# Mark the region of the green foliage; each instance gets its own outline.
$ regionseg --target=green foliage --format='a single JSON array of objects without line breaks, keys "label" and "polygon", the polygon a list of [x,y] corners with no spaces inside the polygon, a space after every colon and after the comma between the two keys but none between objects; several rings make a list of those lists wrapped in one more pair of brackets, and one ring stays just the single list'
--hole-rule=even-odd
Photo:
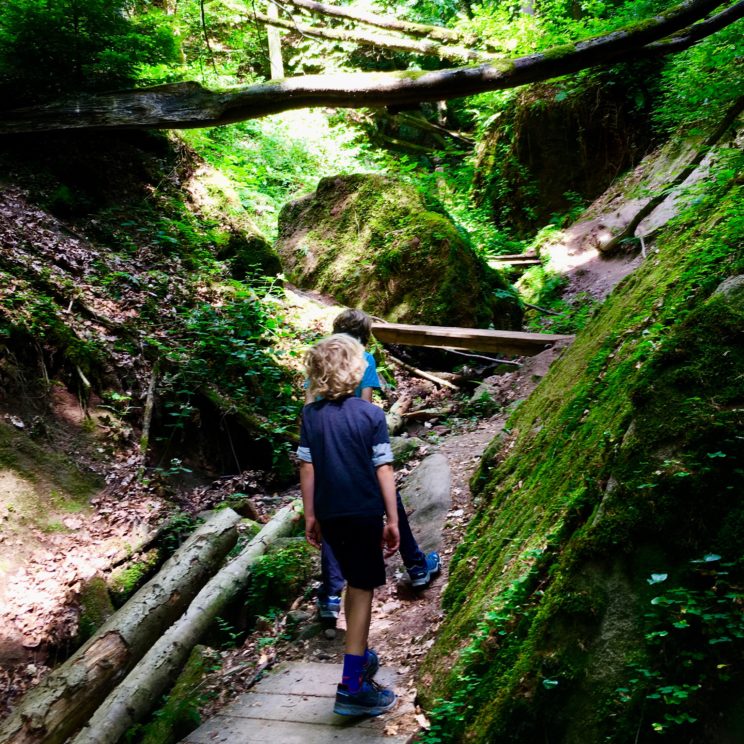
[{"label": "green foliage", "polygon": [[283,609],[300,594],[311,573],[313,562],[312,552],[304,539],[297,539],[278,549],[269,552],[260,558],[251,571],[250,582],[245,595],[245,606],[252,617],[259,616],[275,611]]},{"label": "green foliage", "polygon": [[[687,729],[705,715],[705,708],[712,703],[708,697],[710,689],[737,690],[741,680],[741,671],[732,659],[739,657],[744,649],[744,587],[742,583],[744,563],[741,559],[726,562],[718,555],[709,553],[699,559],[694,560],[680,572],[677,582],[650,600],[649,609],[644,615],[645,645],[643,661],[633,662],[629,667],[630,676],[626,684],[617,688],[618,708],[623,708],[645,699],[646,712],[643,723],[655,733],[681,736],[680,728]],[[647,579],[650,585],[667,582],[667,574],[658,574]]]},{"label": "green foliage", "polygon": [[163,12],[153,9],[134,15],[128,0],[59,0],[41,3],[36,0],[6,0],[0,8],[0,89],[7,100],[28,102],[75,91],[94,91],[133,83],[140,65],[171,62],[176,58],[177,45]]},{"label": "green foliage", "polygon": [[[163,378],[161,390],[168,413],[169,429],[183,429],[193,414],[193,405],[198,394],[214,398],[216,403],[234,406],[247,413],[259,435],[271,442],[276,459],[288,451],[287,433],[295,429],[301,403],[297,400],[292,377],[279,362],[284,353],[274,345],[290,332],[283,322],[279,305],[272,294],[277,289],[273,280],[256,280],[251,289],[239,286],[218,305],[204,303],[183,311],[180,327],[171,334],[170,343],[161,349],[170,363],[169,371]],[[298,353],[293,347],[286,354],[292,357]]]},{"label": "green foliage", "polygon": [[738,98],[744,95],[744,80],[741,70],[744,52],[741,41],[744,30],[744,21],[738,21],[686,51],[669,58],[661,74],[661,84],[662,96],[654,112],[655,123],[666,134],[683,127],[694,132],[710,125],[723,117],[727,109]]},{"label": "green foliage", "polygon": [[166,555],[170,555],[176,551],[196,528],[205,521],[184,512],[180,512],[170,517],[163,529],[158,542],[162,545]]},{"label": "green foliage", "polygon": [[115,607],[122,607],[127,601],[142,585],[160,563],[161,558],[158,550],[150,550],[125,566],[114,570],[109,579],[109,589],[111,600]]},{"label": "green foliage", "polygon": [[346,173],[379,171],[382,166],[382,156],[376,156],[360,139],[359,132],[346,124],[342,118],[330,119],[318,111],[298,111],[218,128],[186,131],[181,135],[206,161],[218,168],[234,181],[241,204],[255,219],[264,234],[269,235],[275,232],[277,215],[284,203],[314,189],[322,177]]}]

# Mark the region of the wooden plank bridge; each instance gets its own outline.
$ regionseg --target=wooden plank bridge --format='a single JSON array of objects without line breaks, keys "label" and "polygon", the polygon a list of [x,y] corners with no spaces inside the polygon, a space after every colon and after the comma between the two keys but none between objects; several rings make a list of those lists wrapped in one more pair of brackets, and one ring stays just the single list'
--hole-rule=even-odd
[{"label": "wooden plank bridge", "polygon": [[413,325],[394,323],[375,322],[372,326],[372,331],[377,340],[383,343],[430,347],[462,349],[476,351],[509,354],[520,356],[535,356],[550,346],[560,341],[573,340],[574,336],[568,335],[529,333],[513,331],[480,329],[456,327]]}]

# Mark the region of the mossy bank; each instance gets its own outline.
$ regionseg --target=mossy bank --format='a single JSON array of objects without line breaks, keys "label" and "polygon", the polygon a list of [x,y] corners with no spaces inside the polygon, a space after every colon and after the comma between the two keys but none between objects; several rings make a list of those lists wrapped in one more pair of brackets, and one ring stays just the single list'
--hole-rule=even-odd
[{"label": "mossy bank", "polygon": [[673,224],[660,235],[644,264],[621,284],[532,395],[513,415],[505,435],[488,449],[473,482],[480,507],[453,559],[445,600],[446,620],[420,674],[423,697],[433,722],[425,741],[530,742],[617,742],[666,740],[705,742],[741,741],[744,733],[740,701],[744,631],[742,612],[744,506],[742,502],[744,391],[744,294],[736,277],[744,273],[744,219],[742,215],[741,152],[722,152],[717,170]]}]

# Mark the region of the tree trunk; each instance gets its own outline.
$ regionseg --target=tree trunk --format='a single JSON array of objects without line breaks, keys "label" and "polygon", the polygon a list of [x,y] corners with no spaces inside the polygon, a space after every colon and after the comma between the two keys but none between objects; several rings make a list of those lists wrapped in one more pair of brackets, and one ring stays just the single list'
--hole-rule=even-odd
[{"label": "tree trunk", "polygon": [[270,74],[272,80],[281,79],[285,77],[282,55],[281,44],[281,40],[278,29],[273,22],[279,19],[277,6],[273,2],[269,2],[267,10],[268,24],[267,32],[270,66]]},{"label": "tree trunk", "polygon": [[503,58],[503,55],[477,51],[463,47],[446,46],[430,40],[415,40],[398,37],[377,35],[358,30],[350,30],[303,24],[296,21],[281,19],[256,12],[252,15],[257,21],[269,25],[296,31],[302,35],[354,43],[362,45],[435,57],[457,63],[494,61]]},{"label": "tree trunk", "polygon": [[0,743],[5,744],[61,744],[78,730],[117,684],[140,660],[156,640],[183,612],[208,579],[215,572],[237,540],[236,525],[240,518],[233,510],[225,509],[213,514],[206,523],[198,528],[165,564],[158,574],[104,624],[99,631],[70,658],[23,698],[15,710],[0,728]]},{"label": "tree trunk", "polygon": [[455,31],[447,28],[414,23],[357,10],[347,6],[343,7],[331,5],[310,0],[288,0],[288,4],[321,15],[341,18],[388,30],[397,31],[414,37],[424,37],[432,41],[457,44],[463,42],[462,36]]},{"label": "tree trunk", "polygon": [[718,0],[687,0],[663,15],[612,33],[497,64],[432,71],[339,74],[293,78],[214,93],[193,82],[108,94],[81,96],[54,103],[5,112],[0,125],[0,134],[88,128],[100,129],[193,128],[221,125],[295,109],[317,106],[354,108],[380,106],[398,106],[463,97],[487,91],[511,88],[574,73],[582,69],[679,51],[744,16],[744,0],[687,31],[685,36],[666,41],[659,41],[701,19],[718,6]]},{"label": "tree trunk", "polygon": [[301,517],[301,505],[296,502],[279,511],[239,555],[210,580],[193,601],[186,612],[152,647],[142,660],[100,707],[84,729],[73,739],[73,744],[116,744],[132,725],[146,716],[177,676],[196,643],[225,606],[248,582],[252,566],[264,553],[268,545],[277,538],[288,535]]}]

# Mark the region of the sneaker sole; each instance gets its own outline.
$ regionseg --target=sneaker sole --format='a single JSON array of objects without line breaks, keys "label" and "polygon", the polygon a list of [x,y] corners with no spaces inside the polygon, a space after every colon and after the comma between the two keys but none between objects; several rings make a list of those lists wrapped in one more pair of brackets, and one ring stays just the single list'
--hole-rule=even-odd
[{"label": "sneaker sole", "polygon": [[334,706],[334,713],[344,716],[378,716],[392,709],[397,702],[397,696],[387,706],[378,706],[370,707],[348,703],[344,703],[336,702]]}]

